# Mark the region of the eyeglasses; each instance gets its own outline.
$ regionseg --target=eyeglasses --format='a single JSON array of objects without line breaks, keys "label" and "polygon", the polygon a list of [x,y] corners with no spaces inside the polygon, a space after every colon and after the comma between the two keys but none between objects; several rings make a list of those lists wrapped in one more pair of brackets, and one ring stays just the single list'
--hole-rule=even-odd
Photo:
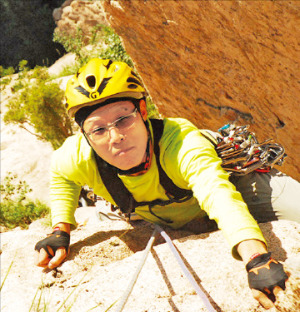
[{"label": "eyeglasses", "polygon": [[137,108],[135,108],[133,112],[127,115],[123,116],[119,118],[113,122],[105,126],[99,127],[87,133],[86,134],[90,137],[92,141],[97,142],[102,141],[108,138],[108,136],[110,128],[116,128],[120,131],[123,131],[128,129],[134,124],[137,113]]}]

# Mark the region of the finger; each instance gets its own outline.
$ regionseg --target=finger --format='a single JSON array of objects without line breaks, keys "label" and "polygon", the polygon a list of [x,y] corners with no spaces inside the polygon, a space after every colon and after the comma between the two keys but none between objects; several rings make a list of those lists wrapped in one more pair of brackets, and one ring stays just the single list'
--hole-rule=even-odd
[{"label": "finger", "polygon": [[66,249],[63,247],[59,247],[61,248],[58,248],[55,254],[55,255],[50,261],[48,265],[49,268],[51,269],[55,268],[61,264],[66,257],[67,255]]},{"label": "finger", "polygon": [[47,267],[48,263],[49,263],[50,259],[47,252],[42,248],[39,253],[37,250],[35,253],[35,264],[38,266],[43,267]]},{"label": "finger", "polygon": [[274,307],[275,306],[273,302],[267,296],[267,295],[255,289],[251,289],[254,298],[259,301],[259,302],[265,309],[269,309]]},{"label": "finger", "polygon": [[273,290],[274,295],[277,296],[277,295],[280,291],[284,291],[283,290],[280,286],[276,286]]}]

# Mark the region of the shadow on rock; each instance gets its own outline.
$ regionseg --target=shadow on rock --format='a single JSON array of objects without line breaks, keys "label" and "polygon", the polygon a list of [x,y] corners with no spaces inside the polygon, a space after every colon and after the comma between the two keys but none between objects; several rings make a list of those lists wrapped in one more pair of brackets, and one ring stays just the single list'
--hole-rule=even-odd
[{"label": "shadow on rock", "polygon": [[[110,240],[114,237],[123,241],[130,250],[133,253],[144,250],[151,235],[154,229],[153,224],[143,221],[136,221],[131,223],[133,228],[121,230],[105,231],[98,232],[74,243],[70,246],[71,252],[66,261],[75,259],[76,257],[84,247],[92,247]],[[204,239],[208,237],[210,232],[215,231],[217,227],[212,223],[205,224],[207,223],[196,221],[192,221],[181,229],[175,230],[168,228],[164,228],[173,241],[175,239],[181,240],[194,239],[193,235],[197,235],[201,234],[197,239]],[[164,239],[158,235],[154,244],[156,246],[165,243]]]}]

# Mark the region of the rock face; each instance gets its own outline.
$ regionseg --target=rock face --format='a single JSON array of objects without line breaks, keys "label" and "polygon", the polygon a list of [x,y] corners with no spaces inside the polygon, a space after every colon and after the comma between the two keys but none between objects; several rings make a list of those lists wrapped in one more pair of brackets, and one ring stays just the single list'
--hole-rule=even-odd
[{"label": "rock face", "polygon": [[88,9],[102,5],[109,23],[121,37],[127,51],[134,61],[149,93],[163,115],[186,117],[200,127],[215,130],[227,123],[236,121],[240,124],[250,124],[260,141],[271,138],[284,145],[289,156],[281,170],[300,180],[300,160],[298,156],[300,145],[299,121],[300,117],[299,58],[299,47],[300,29],[297,24],[299,16],[300,2],[296,1],[154,1],[97,1],[93,3],[81,1],[73,1],[70,6],[65,7],[62,17],[58,24],[58,28],[67,27],[74,28],[79,24],[91,28],[90,21],[103,17],[100,11]]},{"label": "rock face", "polygon": [[[1,273],[4,282],[1,292],[1,311],[6,312],[16,311],[20,312],[35,311],[70,311],[74,312],[97,311],[115,311],[119,302],[110,309],[109,307],[122,297],[142,258],[143,252],[154,228],[148,223],[140,222],[129,224],[123,221],[98,221],[95,216],[95,207],[77,208],[76,219],[82,225],[72,232],[71,241],[71,252],[67,259],[58,270],[44,270],[33,265],[35,243],[51,231],[41,220],[33,223],[28,230],[17,230],[1,234]],[[198,283],[207,294],[216,311],[229,312],[265,311],[253,298],[247,283],[247,276],[243,263],[234,259],[220,231],[205,233],[201,232],[201,228],[190,227],[178,231],[166,230]],[[125,306],[123,312],[165,312],[169,311],[192,312],[203,312],[207,311],[191,285],[182,272],[168,246],[160,236],[155,241],[154,247],[149,255]],[[285,221],[279,221],[260,225],[274,257],[283,262],[286,270],[291,274],[285,292],[281,292],[276,304],[278,312],[290,312],[299,311],[300,271],[300,257],[299,224]],[[7,279],[4,281],[7,272]]]},{"label": "rock face", "polygon": [[86,39],[87,44],[93,32],[93,27],[99,24],[107,24],[105,18],[105,17],[100,1],[78,1],[66,0],[60,8],[55,9],[53,12],[53,17],[58,26],[57,30],[63,34],[67,34],[72,35],[76,34],[78,28],[81,29],[83,34]]}]

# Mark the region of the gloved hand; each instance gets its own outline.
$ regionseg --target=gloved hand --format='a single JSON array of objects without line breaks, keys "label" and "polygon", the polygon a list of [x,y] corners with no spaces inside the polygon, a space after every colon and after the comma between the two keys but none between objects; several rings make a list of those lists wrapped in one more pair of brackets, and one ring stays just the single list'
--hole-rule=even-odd
[{"label": "gloved hand", "polygon": [[39,266],[53,268],[60,264],[64,259],[69,252],[70,236],[68,233],[60,230],[55,230],[44,239],[40,241],[35,245],[35,249],[37,252],[36,264]]},{"label": "gloved hand", "polygon": [[288,278],[287,274],[284,272],[282,264],[271,258],[271,253],[265,253],[256,257],[252,260],[246,265],[246,269],[248,273],[248,277],[249,287],[260,291],[267,295],[274,303],[275,299],[275,295],[272,290],[278,285],[282,290],[285,290],[285,282]]}]

